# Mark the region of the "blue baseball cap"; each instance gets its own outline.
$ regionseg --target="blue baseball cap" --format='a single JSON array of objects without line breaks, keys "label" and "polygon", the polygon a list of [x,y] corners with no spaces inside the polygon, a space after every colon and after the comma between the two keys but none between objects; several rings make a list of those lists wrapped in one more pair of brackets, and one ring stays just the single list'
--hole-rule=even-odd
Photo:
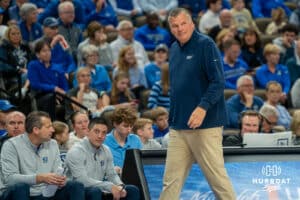
[{"label": "blue baseball cap", "polygon": [[168,52],[168,47],[164,44],[160,44],[156,46],[154,51],[156,52],[159,51],[163,51]]},{"label": "blue baseball cap", "polygon": [[6,111],[12,108],[15,108],[15,106],[13,105],[7,100],[0,99],[0,110],[2,111]]},{"label": "blue baseball cap", "polygon": [[47,17],[43,22],[43,26],[48,27],[57,27],[59,24],[59,22],[56,18],[52,17]]}]

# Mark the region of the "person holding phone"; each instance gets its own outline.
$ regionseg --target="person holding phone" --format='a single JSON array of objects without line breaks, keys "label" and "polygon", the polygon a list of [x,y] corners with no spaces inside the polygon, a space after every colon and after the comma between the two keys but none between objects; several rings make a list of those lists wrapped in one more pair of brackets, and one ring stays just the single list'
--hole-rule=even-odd
[{"label": "person holding phone", "polygon": [[102,193],[110,193],[113,197],[113,199],[139,200],[140,196],[139,189],[133,185],[125,185],[120,178],[114,169],[112,153],[108,147],[103,144],[107,134],[108,128],[105,122],[100,118],[94,118],[89,124],[89,130],[85,138],[79,143],[68,151],[66,158],[66,164],[70,170],[72,179],[77,180],[85,185],[86,199],[92,200],[101,199]]}]

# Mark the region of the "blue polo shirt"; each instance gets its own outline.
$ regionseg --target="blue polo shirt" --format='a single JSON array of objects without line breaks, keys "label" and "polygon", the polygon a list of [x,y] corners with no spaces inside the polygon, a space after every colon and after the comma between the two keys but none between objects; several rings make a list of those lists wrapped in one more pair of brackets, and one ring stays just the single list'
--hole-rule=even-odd
[{"label": "blue polo shirt", "polygon": [[129,134],[127,137],[126,142],[123,147],[119,145],[114,136],[114,128],[106,137],[104,144],[108,146],[110,149],[112,153],[114,162],[114,165],[122,168],[124,163],[126,150],[129,149],[142,149],[142,143],[137,135],[133,134]]},{"label": "blue polo shirt", "polygon": [[291,85],[290,80],[289,72],[287,67],[283,65],[279,64],[276,65],[276,68],[274,73],[271,72],[268,68],[267,64],[265,64],[263,65],[257,69],[256,74],[256,78],[258,86],[258,87],[262,88],[266,88],[268,82],[271,81],[276,81],[281,84],[283,91],[286,94],[288,94]]},{"label": "blue polo shirt", "polygon": [[236,83],[238,78],[246,73],[249,68],[247,64],[241,59],[238,58],[235,63],[234,66],[231,66],[225,62],[223,58],[223,64],[225,83],[225,88],[228,89],[236,89]]}]

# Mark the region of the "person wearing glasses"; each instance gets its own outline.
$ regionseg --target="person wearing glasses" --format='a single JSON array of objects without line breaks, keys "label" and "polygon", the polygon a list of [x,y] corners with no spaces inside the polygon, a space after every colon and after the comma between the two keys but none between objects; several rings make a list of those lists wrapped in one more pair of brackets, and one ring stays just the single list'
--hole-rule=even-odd
[{"label": "person wearing glasses", "polygon": [[262,118],[262,125],[261,132],[264,133],[272,133],[285,130],[284,127],[278,126],[277,127],[278,122],[279,114],[275,107],[269,104],[265,104],[260,108],[259,113],[261,114]]},{"label": "person wearing glasses", "polygon": [[229,128],[238,128],[238,124],[240,113],[246,110],[253,110],[258,111],[261,107],[263,104],[263,100],[259,97],[255,96],[254,93],[255,88],[253,78],[249,75],[242,75],[237,81],[237,94],[236,94],[229,98],[226,102],[226,106],[228,113],[229,121],[226,127]]},{"label": "person wearing glasses", "polygon": [[246,133],[259,133],[260,131],[262,121],[262,117],[259,112],[252,110],[248,110],[241,113],[239,121],[240,125],[240,130],[239,134],[235,135],[233,134],[223,138],[223,146],[243,146],[243,135]]},{"label": "person wearing glasses", "polygon": [[91,200],[102,199],[102,193],[110,193],[114,199],[139,200],[140,196],[139,189],[133,185],[124,185],[120,178],[114,169],[113,158],[111,151],[107,146],[103,144],[107,134],[108,128],[102,118],[95,118],[89,123],[88,132],[85,138],[68,152],[66,158],[66,165],[70,170],[72,179],[76,180],[84,184],[85,190],[85,198]]},{"label": "person wearing glasses", "polygon": [[267,98],[265,103],[269,104],[275,107],[278,112],[278,125],[280,125],[284,127],[284,128],[288,130],[290,127],[290,125],[292,118],[288,111],[284,106],[280,104],[280,100],[282,93],[283,93],[281,84],[279,82],[275,81],[269,81],[266,87],[266,98]]}]

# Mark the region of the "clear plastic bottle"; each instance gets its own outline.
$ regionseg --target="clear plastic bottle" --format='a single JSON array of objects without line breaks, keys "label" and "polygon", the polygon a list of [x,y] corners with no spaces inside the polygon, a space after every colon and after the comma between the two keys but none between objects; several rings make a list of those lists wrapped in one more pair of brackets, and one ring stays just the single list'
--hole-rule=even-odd
[{"label": "clear plastic bottle", "polygon": [[[47,185],[46,186],[42,192],[43,197],[53,197],[55,194],[57,190],[58,186],[56,185],[49,184]],[[56,172],[57,175],[63,175],[64,171],[64,168],[60,167],[59,166]]]}]

